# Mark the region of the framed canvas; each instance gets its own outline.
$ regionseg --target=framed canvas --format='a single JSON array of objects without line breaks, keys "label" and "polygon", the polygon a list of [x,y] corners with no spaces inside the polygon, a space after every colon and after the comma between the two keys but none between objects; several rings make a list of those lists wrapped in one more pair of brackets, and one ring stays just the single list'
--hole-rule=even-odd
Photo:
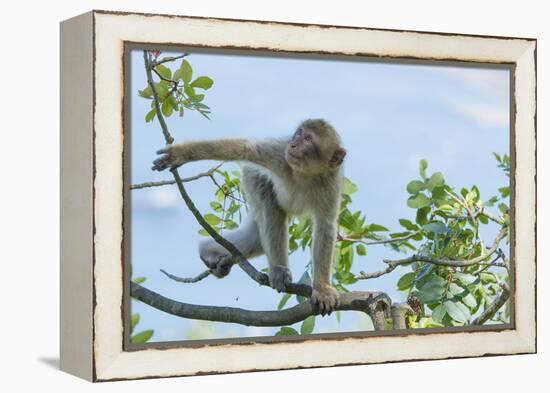
[{"label": "framed canvas", "polygon": [[532,39],[146,14],[93,11],[61,23],[61,369],[91,381],[100,381],[498,355],[536,352],[536,40]]}]

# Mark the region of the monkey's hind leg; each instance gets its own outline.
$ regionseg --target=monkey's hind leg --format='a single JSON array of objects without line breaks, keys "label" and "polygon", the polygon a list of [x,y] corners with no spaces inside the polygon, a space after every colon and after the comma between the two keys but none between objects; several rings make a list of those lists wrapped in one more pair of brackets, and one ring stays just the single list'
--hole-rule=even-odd
[{"label": "monkey's hind leg", "polygon": [[276,193],[272,181],[261,171],[252,166],[245,166],[243,169],[243,184],[249,205],[256,221],[263,250],[267,257],[269,264],[269,278],[270,286],[280,292],[285,291],[286,285],[292,283],[292,276],[288,266],[288,220],[286,212],[279,205],[276,198]]},{"label": "monkey's hind leg", "polygon": [[[251,258],[263,254],[257,223],[251,218],[247,218],[240,228],[223,234],[223,237],[230,242],[247,258]],[[231,260],[231,254],[223,247],[211,238],[200,241],[199,248],[200,258],[217,278],[223,278],[229,274],[232,266]]]}]

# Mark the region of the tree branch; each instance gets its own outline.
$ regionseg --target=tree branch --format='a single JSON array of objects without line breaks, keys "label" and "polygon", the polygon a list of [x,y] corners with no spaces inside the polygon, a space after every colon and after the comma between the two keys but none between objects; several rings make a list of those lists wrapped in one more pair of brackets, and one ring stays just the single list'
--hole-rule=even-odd
[{"label": "tree branch", "polygon": [[482,314],[481,313],[478,317],[471,321],[470,325],[480,325],[484,324],[487,320],[491,319],[495,314],[506,302],[509,298],[509,294],[510,294],[508,285],[505,283],[501,284],[502,291],[494,300],[491,304],[486,307]]},{"label": "tree branch", "polygon": [[[413,255],[410,257],[398,260],[393,260],[383,259],[384,262],[392,266],[396,266],[416,262],[424,262],[438,265],[460,267],[469,266],[477,264],[492,264],[489,262],[484,262],[485,259],[497,251],[499,243],[507,235],[507,227],[503,226],[499,232],[492,245],[485,253],[475,258],[467,260],[453,260],[439,259],[418,255]],[[496,266],[500,266],[500,264],[496,264]]]},{"label": "tree branch", "polygon": [[399,330],[408,328],[407,323],[407,319],[406,321],[407,316],[416,315],[415,311],[411,307],[408,303],[395,303],[391,308],[391,312],[393,324],[393,329],[397,329]]},{"label": "tree branch", "polygon": [[[276,311],[252,311],[239,308],[202,305],[197,305],[180,302],[165,297],[131,281],[131,296],[161,311],[184,318],[233,323],[249,326],[286,326],[302,321],[312,315],[318,315],[309,301],[304,302],[284,310]],[[349,310],[365,312],[375,321],[382,321],[375,324],[375,329],[383,330],[385,326],[385,318],[390,312],[390,300],[386,294],[378,292],[351,292],[340,294],[340,304],[336,310]]]}]

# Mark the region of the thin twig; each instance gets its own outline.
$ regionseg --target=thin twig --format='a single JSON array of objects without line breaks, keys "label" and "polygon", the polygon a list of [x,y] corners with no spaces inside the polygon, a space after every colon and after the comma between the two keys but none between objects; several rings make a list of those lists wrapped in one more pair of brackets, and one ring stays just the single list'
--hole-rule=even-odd
[{"label": "thin twig", "polygon": [[386,244],[391,243],[404,241],[408,240],[412,238],[418,234],[422,232],[420,231],[415,231],[408,235],[401,237],[391,239],[387,239],[372,241],[364,241],[364,240],[345,237],[340,236],[339,235],[338,240],[342,240],[359,243],[369,246],[372,245]]},{"label": "thin twig", "polygon": [[171,62],[187,56],[190,54],[188,53],[184,53],[184,54],[173,57],[166,57],[159,61],[152,61],[151,64],[152,67],[156,67],[156,66],[167,62]]},{"label": "thin twig", "polygon": [[391,265],[386,268],[386,269],[373,272],[369,273],[363,272],[365,271],[360,271],[360,275],[355,277],[359,280],[364,280],[368,279],[377,278],[381,276],[389,273],[396,269],[397,265]]},{"label": "thin twig", "polygon": [[507,227],[503,226],[499,232],[492,245],[485,253],[475,258],[467,260],[453,260],[439,259],[418,255],[413,255],[410,257],[398,260],[394,260],[384,259],[383,261],[389,265],[396,266],[416,262],[424,262],[438,265],[460,267],[469,266],[477,264],[490,264],[490,262],[484,262],[485,259],[497,251],[500,242],[507,234]]},{"label": "thin twig", "polygon": [[187,278],[177,276],[169,273],[162,269],[159,270],[166,275],[168,277],[175,281],[183,283],[195,283],[200,281],[207,277],[211,274],[211,270],[207,270],[201,273],[195,277],[191,277]]},{"label": "thin twig", "polygon": [[[141,189],[145,188],[176,184],[176,180],[167,180],[163,181],[153,182],[148,182],[132,185],[131,184],[130,189]],[[219,163],[219,164],[205,172],[197,174],[197,175],[181,179],[182,182],[189,182],[205,177],[212,177],[213,173],[222,166],[224,162]]]},{"label": "thin twig", "polygon": [[174,80],[166,78],[160,74],[160,72],[154,68],[153,67],[153,72],[155,72],[155,73],[160,79],[165,81],[171,83],[177,87],[178,86],[178,82]]},{"label": "thin twig", "polygon": [[164,118],[162,114],[159,101],[158,94],[155,87],[152,75],[152,71],[151,61],[148,52],[144,50],[144,57],[147,79],[149,85],[152,91],[153,98],[156,112],[165,140],[166,144],[171,144],[174,142],[174,138],[170,134]]}]

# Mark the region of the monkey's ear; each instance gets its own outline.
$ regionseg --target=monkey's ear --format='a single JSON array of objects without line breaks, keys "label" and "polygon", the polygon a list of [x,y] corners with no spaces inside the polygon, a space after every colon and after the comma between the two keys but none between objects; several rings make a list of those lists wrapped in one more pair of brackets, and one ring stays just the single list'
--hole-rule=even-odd
[{"label": "monkey's ear", "polygon": [[340,166],[343,162],[344,159],[346,155],[346,150],[341,147],[338,147],[334,152],[329,162],[329,165],[334,168]]}]

